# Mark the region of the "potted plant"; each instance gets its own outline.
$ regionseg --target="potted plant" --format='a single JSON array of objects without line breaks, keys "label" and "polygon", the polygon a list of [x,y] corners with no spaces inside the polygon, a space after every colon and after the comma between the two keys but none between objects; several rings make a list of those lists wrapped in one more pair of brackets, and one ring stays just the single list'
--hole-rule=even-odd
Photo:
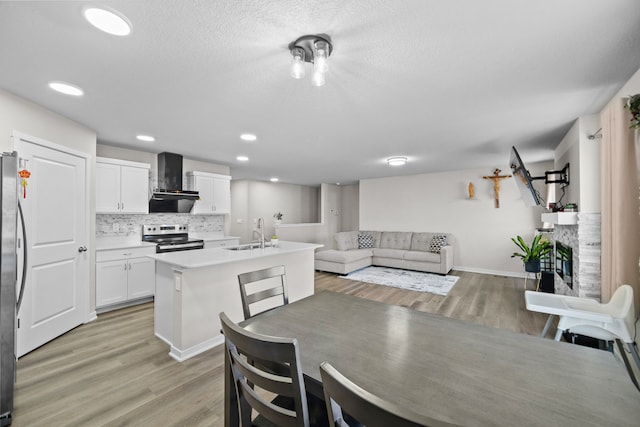
[{"label": "potted plant", "polygon": [[278,236],[274,234],[271,238],[271,245],[275,247],[276,246],[278,245],[279,240]]},{"label": "potted plant", "polygon": [[536,273],[540,272],[540,259],[550,253],[553,248],[548,240],[542,240],[542,235],[538,234],[534,238],[530,246],[526,244],[523,238],[520,236],[511,239],[522,252],[514,252],[510,257],[520,257],[524,263],[525,271]]},{"label": "potted plant", "polygon": [[274,222],[277,226],[278,225],[281,223],[283,215],[282,212],[276,212],[273,216],[275,220]]}]

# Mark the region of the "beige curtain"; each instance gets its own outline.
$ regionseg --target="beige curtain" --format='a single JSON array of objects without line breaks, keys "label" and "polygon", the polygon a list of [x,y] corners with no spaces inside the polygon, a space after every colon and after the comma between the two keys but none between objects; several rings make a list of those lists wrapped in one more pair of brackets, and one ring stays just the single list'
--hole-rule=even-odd
[{"label": "beige curtain", "polygon": [[607,302],[618,287],[625,283],[631,285],[634,289],[636,313],[640,313],[640,282],[639,275],[640,250],[639,167],[637,163],[637,132],[629,128],[631,116],[625,107],[626,99],[615,99],[601,112],[602,134],[601,179],[602,227],[601,231],[602,247],[602,302]]}]

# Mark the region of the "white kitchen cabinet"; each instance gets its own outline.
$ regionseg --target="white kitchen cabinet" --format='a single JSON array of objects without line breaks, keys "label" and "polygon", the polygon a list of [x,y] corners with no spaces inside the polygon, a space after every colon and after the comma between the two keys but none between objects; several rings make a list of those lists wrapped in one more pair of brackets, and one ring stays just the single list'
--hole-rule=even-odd
[{"label": "white kitchen cabinet", "polygon": [[149,178],[150,164],[97,157],[96,162],[96,213],[137,214],[148,214],[149,189]]},{"label": "white kitchen cabinet", "polygon": [[96,309],[117,304],[121,304],[142,298],[153,296],[155,291],[155,260],[146,257],[146,255],[155,253],[155,246],[150,247],[97,251],[96,256]]},{"label": "white kitchen cabinet", "polygon": [[230,213],[231,202],[230,191],[230,176],[196,171],[187,172],[187,184],[190,190],[199,192],[200,199],[196,201],[191,211],[192,214],[225,214]]},{"label": "white kitchen cabinet", "polygon": [[206,248],[225,247],[234,246],[238,246],[239,244],[239,239],[227,239],[207,240],[205,238],[204,244],[205,249]]}]

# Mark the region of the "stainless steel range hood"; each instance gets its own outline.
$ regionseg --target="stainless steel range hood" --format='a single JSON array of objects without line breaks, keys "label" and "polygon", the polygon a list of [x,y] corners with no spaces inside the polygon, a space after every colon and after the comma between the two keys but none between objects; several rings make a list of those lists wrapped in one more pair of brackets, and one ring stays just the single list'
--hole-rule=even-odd
[{"label": "stainless steel range hood", "polygon": [[188,191],[182,190],[183,174],[183,157],[178,154],[164,152],[158,154],[158,188],[154,189],[152,196],[149,202],[149,213],[186,213],[190,212],[195,201],[199,199],[199,193],[196,191]]}]

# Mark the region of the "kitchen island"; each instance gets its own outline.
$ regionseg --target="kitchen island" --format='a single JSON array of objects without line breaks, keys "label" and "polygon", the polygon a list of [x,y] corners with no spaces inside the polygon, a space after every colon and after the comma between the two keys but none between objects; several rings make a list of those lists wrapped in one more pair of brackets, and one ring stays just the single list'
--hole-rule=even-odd
[{"label": "kitchen island", "polygon": [[154,314],[154,325],[155,335],[170,345],[169,355],[178,361],[183,361],[224,342],[220,332],[219,313],[224,311],[235,323],[244,320],[237,274],[280,265],[285,265],[288,293],[290,302],[312,295],[314,291],[314,251],[323,245],[281,241],[277,247],[271,247],[236,250],[232,247],[214,248],[146,255],[156,261],[156,284]]}]

